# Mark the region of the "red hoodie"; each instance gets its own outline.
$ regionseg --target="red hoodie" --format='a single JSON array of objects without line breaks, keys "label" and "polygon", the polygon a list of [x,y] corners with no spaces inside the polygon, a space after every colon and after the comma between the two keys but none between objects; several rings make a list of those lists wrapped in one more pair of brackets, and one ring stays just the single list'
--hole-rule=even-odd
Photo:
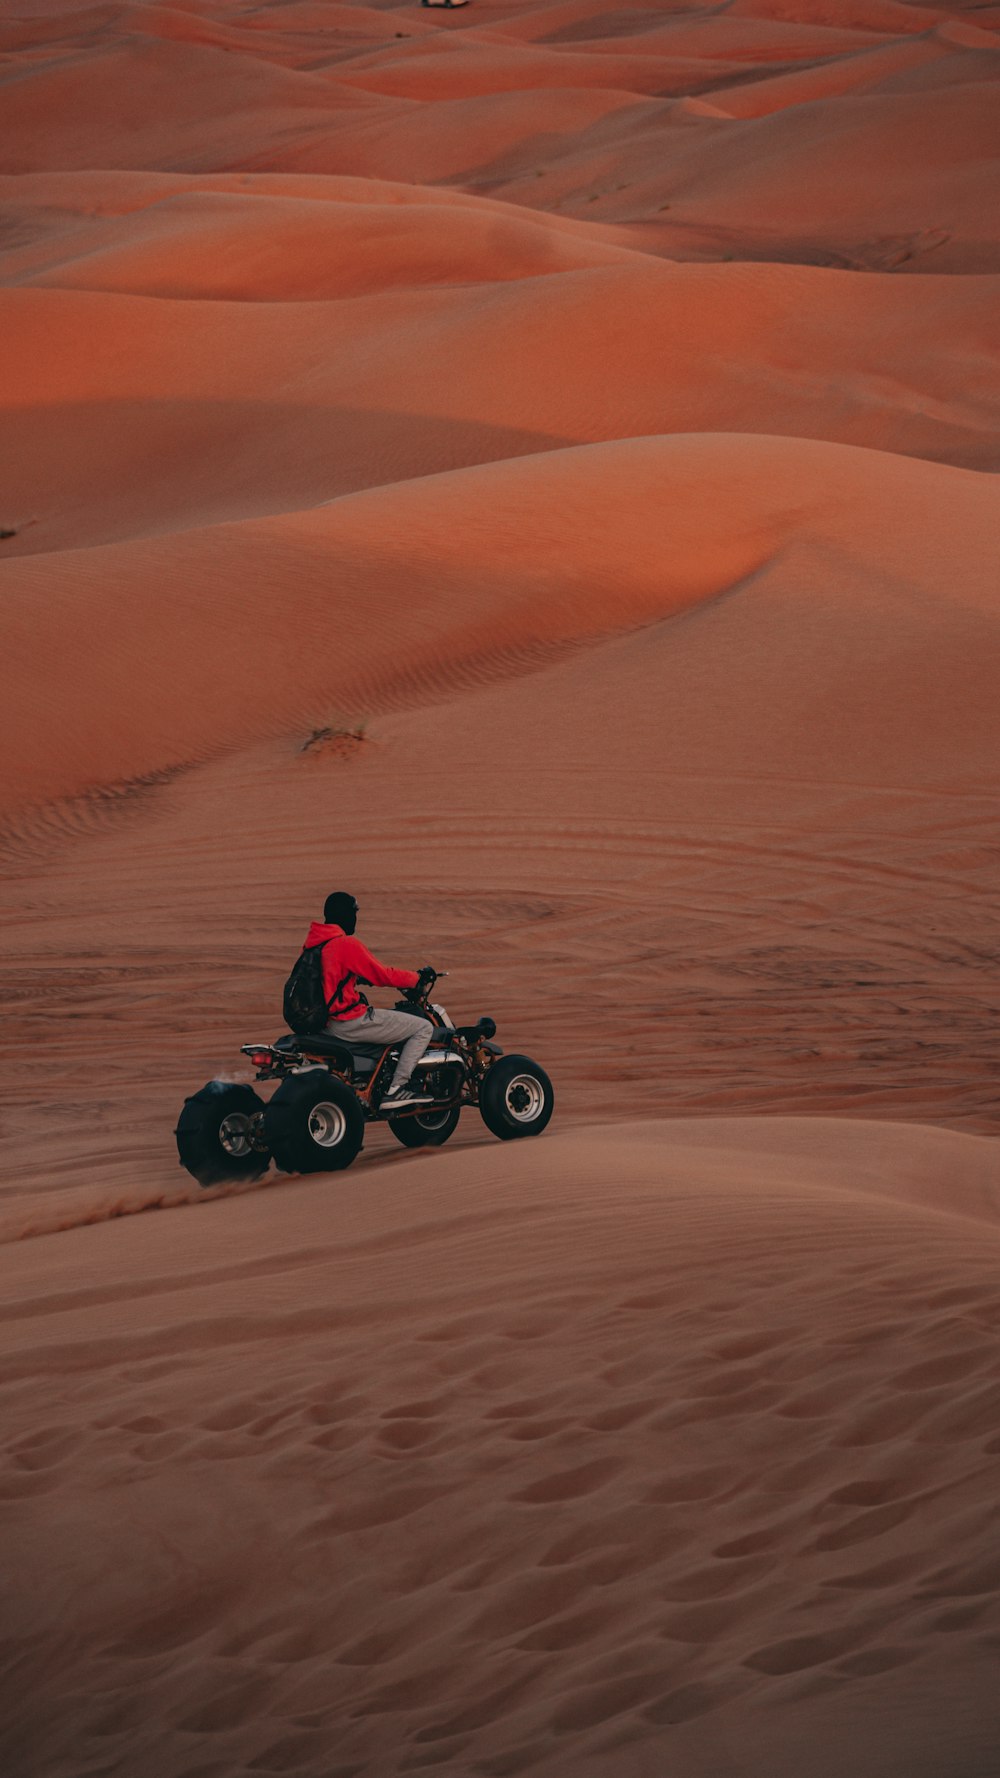
[{"label": "red hoodie", "polygon": [[347,1021],[363,1016],[367,1005],[357,989],[358,978],[375,987],[413,988],[419,980],[417,972],[393,967],[378,961],[357,937],[346,935],[339,925],[314,922],[310,926],[304,949],[323,944],[322,962],[324,991],[330,1008],[330,1021]]}]

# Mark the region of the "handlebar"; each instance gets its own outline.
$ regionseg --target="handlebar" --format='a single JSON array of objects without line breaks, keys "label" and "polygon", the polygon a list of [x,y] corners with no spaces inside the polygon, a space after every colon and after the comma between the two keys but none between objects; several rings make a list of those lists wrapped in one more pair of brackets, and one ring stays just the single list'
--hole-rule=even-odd
[{"label": "handlebar", "polygon": [[[437,982],[447,976],[448,972],[434,970],[432,966],[426,966],[429,975],[422,985],[419,981],[413,988],[405,991],[407,997],[418,1001],[425,1001]],[[419,972],[423,975],[424,971]]]}]

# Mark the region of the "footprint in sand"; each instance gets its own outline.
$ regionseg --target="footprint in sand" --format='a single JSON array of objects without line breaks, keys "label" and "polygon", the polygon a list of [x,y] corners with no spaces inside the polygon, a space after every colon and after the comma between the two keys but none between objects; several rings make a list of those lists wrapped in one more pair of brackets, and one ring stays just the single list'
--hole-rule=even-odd
[{"label": "footprint in sand", "polygon": [[[281,1736],[258,1754],[247,1761],[246,1770],[252,1773],[294,1773],[315,1764],[318,1759],[322,1760],[327,1740],[320,1729],[301,1729],[293,1733]],[[353,1766],[352,1771],[356,1772],[361,1769]]]},{"label": "footprint in sand", "polygon": [[694,1681],[677,1687],[663,1694],[642,1711],[644,1719],[655,1725],[676,1725],[696,1718],[716,1709],[745,1690],[750,1682],[737,1676],[731,1676],[724,1680]]},{"label": "footprint in sand", "polygon": [[853,1678],[873,1677],[905,1665],[917,1658],[922,1651],[916,1645],[895,1645],[878,1648],[864,1649],[842,1658],[836,1662],[836,1671]]},{"label": "footprint in sand", "polygon": [[579,1648],[590,1641],[600,1642],[607,1630],[608,1614],[607,1607],[601,1604],[585,1607],[569,1614],[557,1616],[535,1628],[518,1640],[515,1646],[519,1649],[531,1652],[557,1652]]},{"label": "footprint in sand", "polygon": [[815,1539],[811,1547],[818,1551],[836,1551],[880,1536],[905,1522],[915,1510],[912,1502],[878,1507],[851,1518],[845,1523]]},{"label": "footprint in sand", "polygon": [[553,1504],[582,1497],[596,1491],[613,1475],[619,1473],[622,1466],[621,1458],[603,1458],[569,1469],[548,1474],[512,1494],[511,1499],[531,1504]]},{"label": "footprint in sand", "polygon": [[794,1673],[834,1660],[856,1649],[858,1638],[856,1631],[846,1629],[785,1639],[761,1647],[744,1658],[744,1665],[760,1672],[776,1676]]},{"label": "footprint in sand", "polygon": [[906,1368],[891,1379],[891,1387],[898,1390],[918,1391],[942,1388],[956,1382],[961,1382],[988,1363],[996,1363],[996,1348],[994,1343],[980,1346],[926,1360]]},{"label": "footprint in sand", "polygon": [[395,1406],[384,1411],[382,1418],[387,1421],[399,1418],[409,1420],[424,1418],[438,1418],[450,1404],[451,1400],[450,1394],[442,1394],[432,1398],[422,1398]]},{"label": "footprint in sand", "polygon": [[504,1435],[507,1439],[514,1442],[528,1443],[546,1440],[574,1426],[575,1422],[572,1417],[555,1417],[546,1416],[535,1419],[529,1419],[510,1426]]},{"label": "footprint in sand", "polygon": [[[682,1643],[707,1644],[732,1631],[735,1615],[732,1602],[727,1599],[709,1601],[668,1612],[659,1633],[662,1640]],[[746,1593],[740,1599],[740,1617],[744,1617],[751,1608],[752,1594]]]},{"label": "footprint in sand", "polygon": [[9,1447],[10,1460],[20,1470],[39,1471],[55,1467],[66,1459],[81,1443],[80,1434],[71,1428],[60,1426],[56,1426],[38,1430],[17,1441]]},{"label": "footprint in sand", "polygon": [[647,1703],[663,1683],[662,1667],[653,1668],[596,1685],[588,1685],[570,1693],[552,1718],[552,1727],[557,1735],[570,1734],[602,1724],[619,1715],[633,1711]]},{"label": "footprint in sand", "polygon": [[729,1466],[721,1464],[716,1466],[686,1471],[681,1470],[667,1476],[643,1494],[643,1502],[652,1505],[667,1505],[709,1500],[725,1495],[731,1495],[738,1491],[733,1486],[732,1472]]},{"label": "footprint in sand", "polygon": [[771,1549],[794,1524],[798,1514],[789,1518],[759,1527],[738,1537],[716,1546],[711,1553],[716,1559],[729,1560],[749,1556]]},{"label": "footprint in sand", "polygon": [[650,1397],[632,1402],[624,1402],[600,1411],[584,1419],[583,1424],[587,1429],[600,1432],[613,1432],[622,1430],[649,1416],[662,1405],[659,1397]]},{"label": "footprint in sand", "polygon": [[586,1581],[579,1569],[558,1569],[529,1574],[506,1580],[489,1590],[479,1612],[468,1626],[468,1634],[491,1639],[534,1630],[554,1619],[564,1617],[567,1611],[577,1606],[586,1590]]},{"label": "footprint in sand", "polygon": [[352,1420],[360,1417],[369,1406],[367,1398],[357,1394],[345,1394],[331,1393],[330,1399],[315,1402],[306,1411],[306,1419],[322,1427],[333,1425],[345,1420]]}]

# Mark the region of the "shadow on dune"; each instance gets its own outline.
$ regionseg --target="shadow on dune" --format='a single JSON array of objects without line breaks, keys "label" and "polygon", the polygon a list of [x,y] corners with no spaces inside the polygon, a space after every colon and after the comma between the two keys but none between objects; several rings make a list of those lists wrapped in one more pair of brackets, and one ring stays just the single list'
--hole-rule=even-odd
[{"label": "shadow on dune", "polygon": [[154,537],[222,523],[301,511],[357,492],[449,471],[537,455],[574,444],[573,439],[466,419],[317,402],[141,399],[54,404],[19,413],[16,432],[0,450],[4,508],[22,527],[0,546],[4,559]]}]

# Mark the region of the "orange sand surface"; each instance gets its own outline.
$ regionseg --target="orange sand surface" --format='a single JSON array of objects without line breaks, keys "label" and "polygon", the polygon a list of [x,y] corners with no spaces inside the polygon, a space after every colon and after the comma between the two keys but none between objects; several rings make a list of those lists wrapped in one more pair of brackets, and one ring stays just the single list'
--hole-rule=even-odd
[{"label": "orange sand surface", "polygon": [[[0,900],[4,1165],[0,1189],[0,1766],[6,1778],[395,1778],[431,1770],[452,1778],[994,1778],[999,1765],[1000,1162],[997,1157],[1000,768],[1000,8],[877,0],[731,0],[725,5],[474,0],[462,10],[298,0],[15,0],[0,20]],[[364,936],[383,957],[445,968],[449,1011],[496,1016],[500,1041],[549,1068],[558,1106],[543,1141],[499,1145],[470,1111],[446,1151],[405,1152],[377,1127],[350,1173],[202,1193],[177,1166],[171,1131],[183,1096],[214,1075],[244,1078],[238,1044],[279,1034],[279,988],[311,917],[331,887],[359,895]]]}]

